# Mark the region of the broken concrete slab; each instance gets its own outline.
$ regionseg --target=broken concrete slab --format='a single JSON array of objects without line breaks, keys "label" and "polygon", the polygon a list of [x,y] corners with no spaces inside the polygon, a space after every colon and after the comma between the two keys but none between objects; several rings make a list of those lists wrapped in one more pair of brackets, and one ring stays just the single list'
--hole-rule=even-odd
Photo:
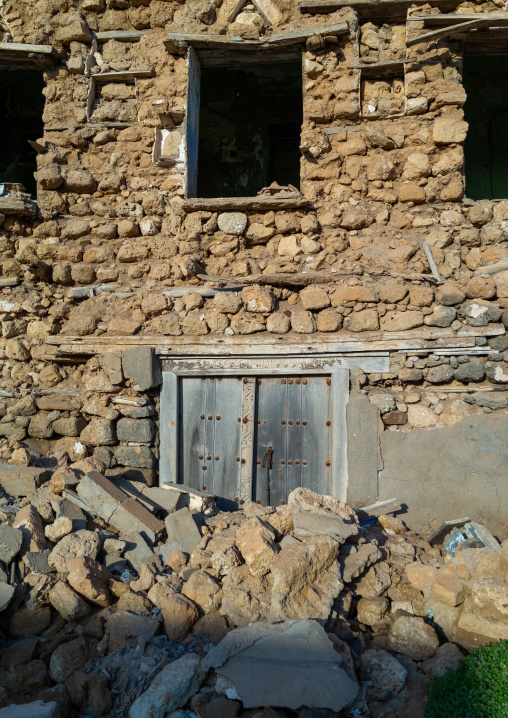
[{"label": "broken concrete slab", "polygon": [[189,509],[186,507],[167,515],[165,523],[169,541],[178,545],[179,549],[186,553],[191,554],[200,542],[201,538],[199,530]]},{"label": "broken concrete slab", "polygon": [[91,511],[110,524],[121,534],[137,532],[145,535],[150,541],[154,542],[164,529],[164,524],[160,521],[138,501],[125,493],[113,483],[97,472],[91,471],[83,477],[77,488],[77,492],[80,499],[89,506]]},{"label": "broken concrete slab", "polygon": [[10,602],[14,594],[14,587],[0,580],[0,612],[6,608]]},{"label": "broken concrete slab", "polygon": [[0,561],[1,561],[7,564],[11,562],[13,558],[17,555],[21,548],[23,537],[22,531],[9,525],[0,525]]},{"label": "broken concrete slab", "polygon": [[128,349],[123,352],[123,370],[125,375],[142,391],[158,386],[162,383],[162,374],[160,362],[153,348],[145,346],[140,346]]},{"label": "broken concrete slab", "polygon": [[206,674],[200,667],[201,662],[199,656],[193,653],[188,653],[165,667],[158,674],[152,682],[149,688],[132,705],[129,712],[129,718],[163,718],[164,715],[181,707],[199,690]]},{"label": "broken concrete slab", "polygon": [[193,488],[184,484],[162,483],[160,487],[167,491],[178,492],[183,496],[184,505],[188,507],[191,511],[195,511],[207,515],[211,515],[215,508],[216,498],[213,494]]},{"label": "broken concrete slab", "polygon": [[47,469],[41,468],[0,464],[0,487],[8,494],[19,497],[28,495],[36,490],[46,481],[50,478],[50,473]]},{"label": "broken concrete slab", "polygon": [[123,554],[124,557],[139,574],[142,564],[156,562],[157,558],[145,539],[140,534],[132,533],[123,537],[128,542]]},{"label": "broken concrete slab", "polygon": [[358,527],[354,524],[348,523],[341,517],[317,511],[308,511],[297,509],[293,509],[294,534],[297,538],[310,536],[329,535],[343,542],[348,538],[358,533]]},{"label": "broken concrete slab", "polygon": [[[324,630],[317,622],[307,620],[293,623],[284,632],[267,635],[257,640],[250,646],[228,658],[224,664],[216,668],[217,673],[231,681],[245,709],[265,706],[282,707],[297,710],[302,707],[313,708],[326,708],[338,712],[354,700],[358,692],[358,686],[341,667],[342,659],[334,649]],[[234,641],[233,630],[226,638]]]},{"label": "broken concrete slab", "polygon": [[60,718],[60,709],[58,703],[54,701],[46,703],[40,700],[34,702],[21,705],[10,705],[0,709],[0,718]]}]

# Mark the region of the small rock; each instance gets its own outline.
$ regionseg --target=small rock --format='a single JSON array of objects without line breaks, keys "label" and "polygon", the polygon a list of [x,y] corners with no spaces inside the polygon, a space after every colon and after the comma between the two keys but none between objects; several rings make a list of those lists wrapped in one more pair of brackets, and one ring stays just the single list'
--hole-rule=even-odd
[{"label": "small rock", "polygon": [[206,614],[212,612],[217,611],[220,605],[222,590],[220,585],[214,578],[204,571],[198,570],[192,574],[182,589],[182,594],[186,596],[190,599]]},{"label": "small rock", "polygon": [[164,623],[164,630],[168,639],[180,643],[186,638],[192,626],[199,617],[199,612],[193,602],[185,596],[177,593],[169,593],[162,602],[161,607],[161,612]]},{"label": "small rock", "polygon": [[23,539],[23,534],[21,530],[8,525],[0,525],[0,561],[1,561],[7,564],[11,562],[14,557],[18,554],[21,548]]},{"label": "small rock", "polygon": [[99,534],[95,532],[86,530],[81,530],[64,537],[59,541],[57,545],[52,551],[49,558],[49,564],[55,568],[60,573],[66,573],[69,561],[78,556],[84,557],[85,556],[94,559],[97,557],[101,544],[101,538]]},{"label": "small rock", "polygon": [[406,683],[407,671],[401,663],[387,652],[379,649],[371,649],[364,652],[361,657],[362,663],[361,671],[363,680],[372,682],[368,688],[368,694],[369,700],[385,701],[391,698],[404,688]]},{"label": "small rock", "polygon": [[56,543],[64,537],[72,532],[73,524],[71,519],[64,517],[60,517],[53,522],[53,524],[48,524],[45,528],[45,534],[48,539],[54,543]]},{"label": "small rock", "polygon": [[67,565],[68,573],[67,579],[71,587],[90,601],[95,604],[105,607],[110,604],[110,596],[107,586],[107,582],[111,578],[107,569],[95,560],[87,556],[77,556],[70,560]]},{"label": "small rock", "polygon": [[439,603],[453,607],[461,604],[464,600],[466,586],[464,582],[459,579],[450,569],[441,569],[433,574],[429,581],[430,595],[433,600]]},{"label": "small rock", "polygon": [[91,652],[87,641],[83,638],[76,638],[76,639],[63,643],[56,648],[51,655],[49,667],[51,679],[57,683],[63,683],[75,672],[83,669],[91,657]]},{"label": "small rock", "polygon": [[132,647],[136,645],[140,638],[148,640],[158,633],[160,624],[158,618],[151,616],[141,615],[127,611],[118,611],[107,618],[105,628],[105,632],[109,634],[108,653],[111,653],[125,646]]},{"label": "small rock", "polygon": [[108,688],[108,678],[104,675],[94,672],[88,673],[78,670],[68,677],[66,681],[66,686],[69,692],[72,703],[78,710],[82,714],[97,717],[105,716],[110,712],[113,707],[113,700],[110,692]]},{"label": "small rock", "polygon": [[387,529],[399,535],[405,535],[407,532],[407,528],[402,520],[390,515],[380,515],[377,520],[380,525],[385,529]]},{"label": "small rock", "polygon": [[357,605],[357,619],[358,621],[367,625],[372,626],[382,620],[388,611],[390,606],[389,601],[383,597],[377,597],[373,598],[361,598]]},{"label": "small rock", "polygon": [[87,603],[71,588],[65,582],[58,581],[49,592],[48,597],[51,604],[66,621],[74,621],[89,614],[91,610]]},{"label": "small rock", "polygon": [[449,667],[456,671],[461,660],[463,660],[464,656],[458,647],[453,643],[445,643],[437,649],[436,655],[425,661],[421,665],[421,669],[425,674],[438,677],[444,675]]},{"label": "small rock", "polygon": [[397,652],[409,657],[416,661],[422,661],[435,655],[439,645],[439,641],[435,631],[432,627],[425,623],[423,619],[415,617],[407,617],[403,616],[395,620],[390,629],[388,640],[388,646],[391,651]]},{"label": "small rock", "polygon": [[24,638],[39,635],[49,627],[51,620],[51,608],[48,606],[41,606],[34,609],[23,607],[17,610],[11,617],[9,625],[9,634],[14,638]]}]

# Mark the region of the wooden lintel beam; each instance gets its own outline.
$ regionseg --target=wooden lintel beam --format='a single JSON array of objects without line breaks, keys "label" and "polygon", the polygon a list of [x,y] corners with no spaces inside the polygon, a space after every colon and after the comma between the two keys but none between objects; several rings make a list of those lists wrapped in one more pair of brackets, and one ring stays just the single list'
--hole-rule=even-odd
[{"label": "wooden lintel beam", "polygon": [[297,193],[293,196],[280,196],[276,195],[270,196],[243,197],[221,198],[189,198],[184,201],[183,208],[188,211],[219,211],[235,209],[236,210],[256,210],[285,209],[303,207],[309,205],[309,200]]},{"label": "wooden lintel beam", "polygon": [[406,46],[409,47],[424,42],[430,42],[445,37],[469,31],[469,30],[483,27],[489,24],[490,20],[481,19],[477,19],[468,22],[460,23],[415,37],[406,40]]},{"label": "wooden lintel beam", "polygon": [[32,53],[46,55],[51,55],[53,52],[53,48],[49,45],[41,45],[5,42],[0,42],[0,53],[12,53],[16,54],[19,53],[23,54]]},{"label": "wooden lintel beam", "polygon": [[[427,0],[303,0],[300,4],[300,9],[301,13],[314,14],[324,14],[331,13],[344,8],[352,7],[362,12],[367,15],[371,12],[383,12],[383,8],[387,11],[397,11],[402,12],[414,4],[426,4]],[[451,8],[459,4],[459,0],[433,0],[433,5],[443,6]]]},{"label": "wooden lintel beam", "polygon": [[501,26],[508,24],[508,13],[480,13],[469,14],[453,13],[449,14],[443,13],[442,14],[426,15],[416,15],[407,18],[407,22],[423,22],[428,26],[444,26],[467,22],[480,19],[488,21],[492,26],[497,25]]}]

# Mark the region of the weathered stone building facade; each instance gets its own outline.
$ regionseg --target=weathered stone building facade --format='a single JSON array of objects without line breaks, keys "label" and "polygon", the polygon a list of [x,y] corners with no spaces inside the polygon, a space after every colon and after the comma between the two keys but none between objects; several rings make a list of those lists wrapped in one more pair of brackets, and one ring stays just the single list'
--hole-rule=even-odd
[{"label": "weathered stone building facade", "polygon": [[[147,482],[178,481],[222,495],[234,502],[252,498],[279,504],[298,483],[359,506],[395,496],[408,507],[411,525],[425,531],[444,519],[470,514],[503,537],[502,508],[506,499],[508,375],[508,209],[498,137],[503,115],[503,53],[508,52],[508,17],[502,1],[411,3],[400,0],[338,2],[113,0],[5,0],[0,3],[0,68],[2,87],[14,73],[25,73],[7,87],[13,98],[22,91],[27,115],[39,103],[29,84],[38,72],[44,97],[39,134],[31,137],[36,155],[36,193],[32,198],[20,185],[18,159],[0,177],[1,302],[0,457],[3,462],[26,464],[42,451],[62,462],[94,453],[106,462],[109,476],[124,475]],[[498,65],[491,85],[481,86],[480,68],[494,56]],[[260,107],[271,86],[284,95],[284,106]],[[1,144],[7,153],[18,129],[6,120]]]}]

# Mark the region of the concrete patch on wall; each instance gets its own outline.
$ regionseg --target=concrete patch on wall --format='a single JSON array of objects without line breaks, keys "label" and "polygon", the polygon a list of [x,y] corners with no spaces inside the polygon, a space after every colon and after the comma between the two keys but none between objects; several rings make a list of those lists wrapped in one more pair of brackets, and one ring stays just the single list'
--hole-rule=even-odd
[{"label": "concrete patch on wall", "polygon": [[378,496],[378,469],[381,468],[379,452],[379,434],[383,432],[379,411],[377,407],[371,402],[365,394],[353,391],[350,395],[347,410],[348,471],[349,478],[347,499],[349,504],[356,508],[374,503]]},{"label": "concrete patch on wall", "polygon": [[411,528],[424,534],[429,533],[445,520],[468,516],[478,522],[483,523],[501,540],[508,536],[508,529],[500,507],[507,505],[508,499],[508,417],[504,415],[477,415],[451,426],[428,430],[416,430],[406,433],[385,431],[379,440],[384,467],[379,476],[379,499],[395,497],[408,506],[408,513],[402,517]]}]

